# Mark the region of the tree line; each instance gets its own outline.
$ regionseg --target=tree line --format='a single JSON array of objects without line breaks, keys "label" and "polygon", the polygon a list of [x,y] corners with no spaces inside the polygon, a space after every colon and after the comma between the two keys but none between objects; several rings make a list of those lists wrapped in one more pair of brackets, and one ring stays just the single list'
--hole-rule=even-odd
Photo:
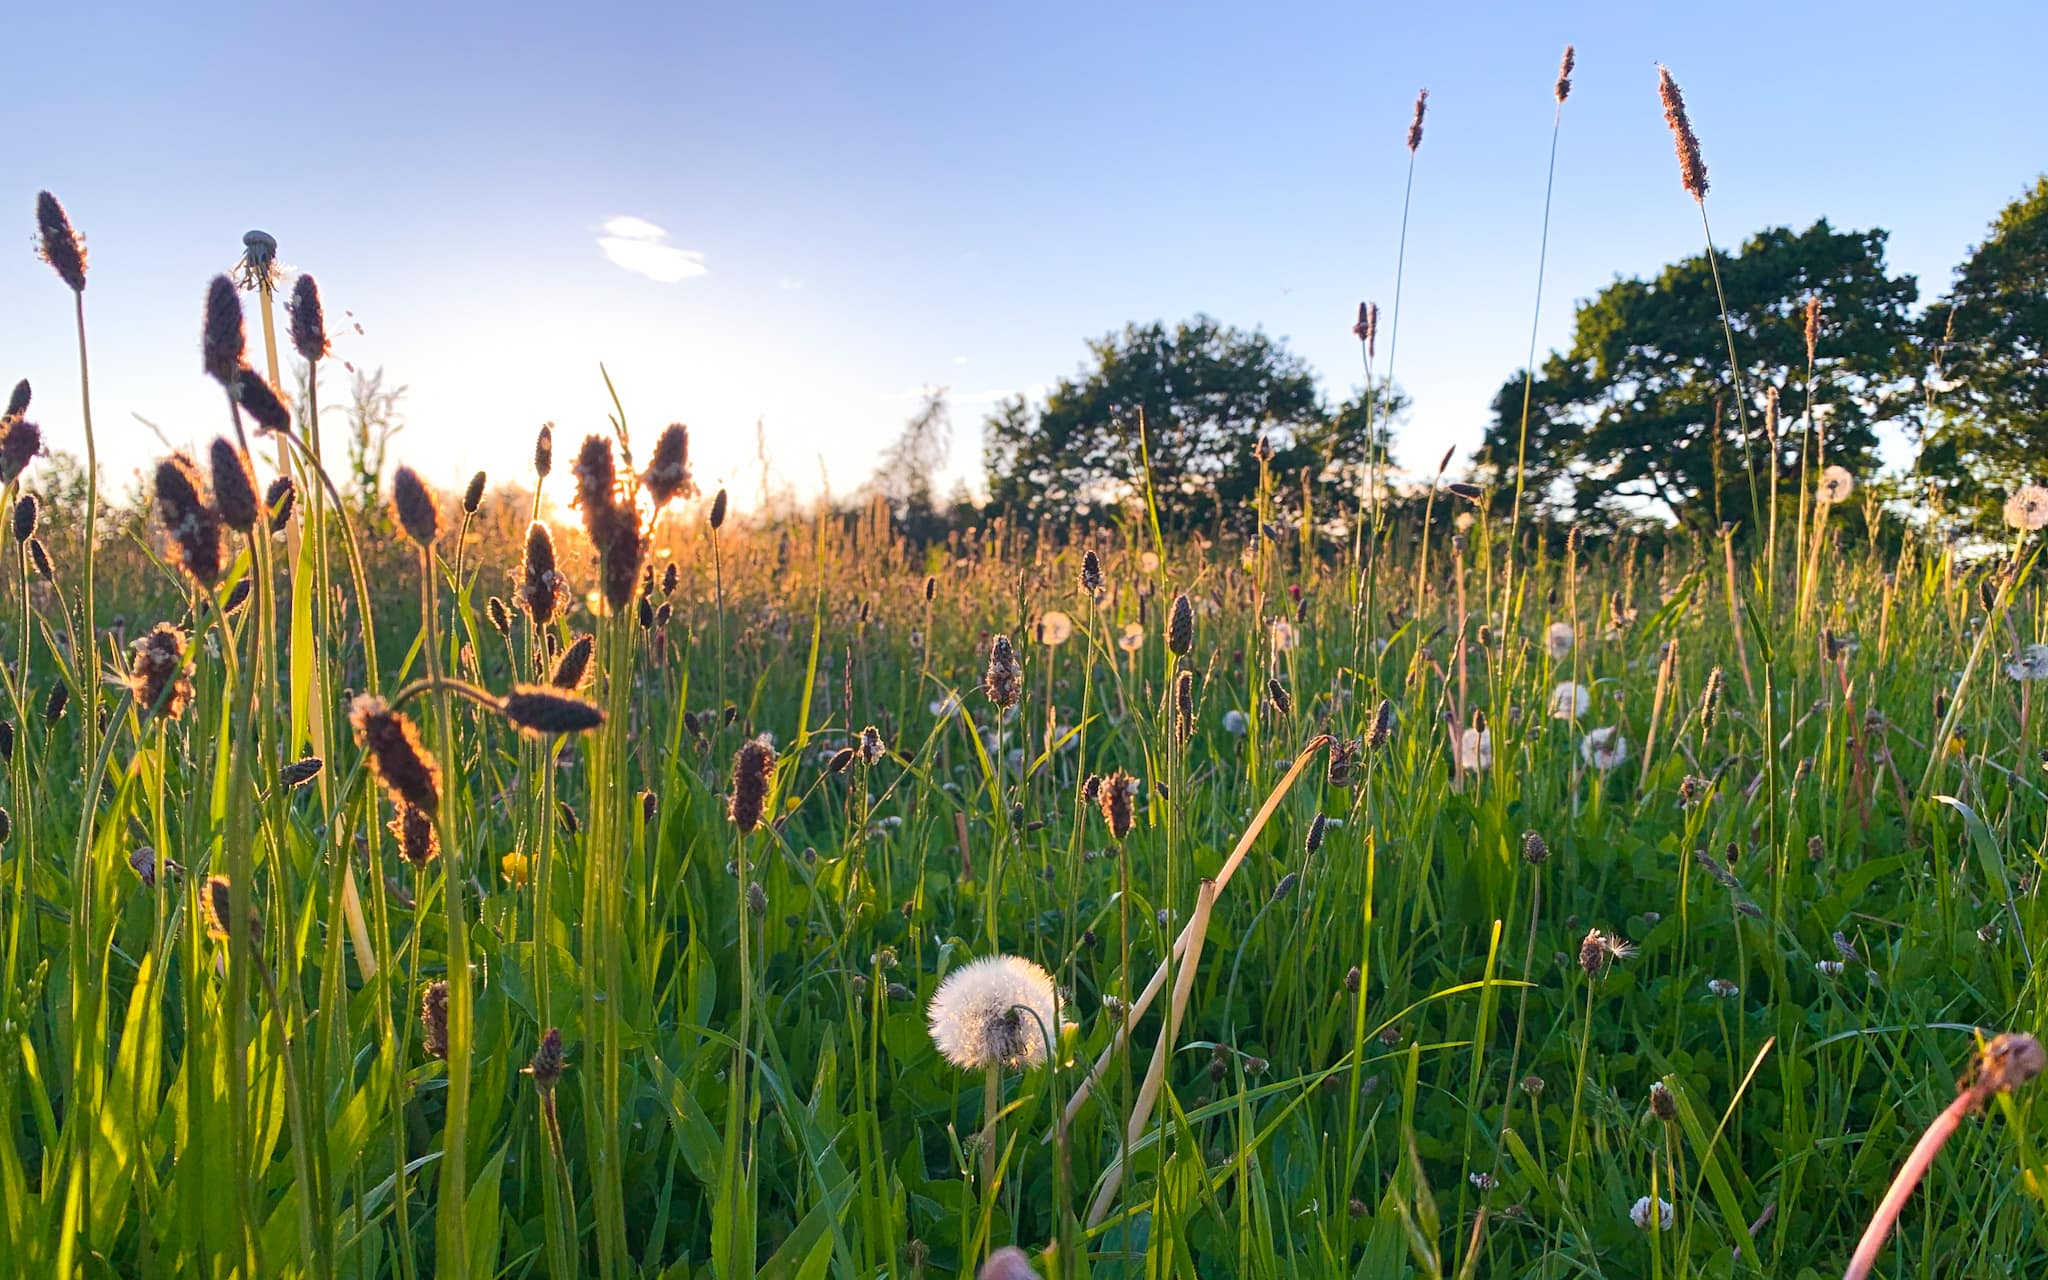
[{"label": "tree line", "polygon": [[[1881,485],[1865,485],[1922,522],[1981,526],[1994,520],[2006,494],[2048,470],[2048,176],[2003,210],[1957,270],[1949,291],[1922,308],[1918,280],[1888,269],[1885,230],[1839,231],[1824,219],[1803,230],[1766,228],[1714,261],[1690,256],[1649,277],[1621,277],[1576,307],[1570,346],[1503,381],[1477,451],[1458,472],[1503,513],[1513,501],[1558,520],[1606,530],[1662,522],[1706,532],[1727,522],[1749,528],[1769,506],[1809,492],[1828,465],[1873,478],[1882,433],[1911,445],[1911,464]],[[931,488],[950,441],[942,394],[934,395],[888,455],[873,485],[912,527],[997,515],[1032,522],[1088,520],[1143,502],[1164,526],[1195,527],[1248,521],[1263,476],[1280,508],[1321,514],[1359,510],[1374,490],[1409,400],[1397,387],[1372,385],[1337,404],[1324,399],[1312,370],[1277,339],[1199,315],[1185,322],[1134,324],[1088,343],[1088,361],[1035,402],[1018,395],[998,404],[982,425],[986,503],[936,502]],[[1415,496],[1413,484],[1376,489],[1390,503]]]}]

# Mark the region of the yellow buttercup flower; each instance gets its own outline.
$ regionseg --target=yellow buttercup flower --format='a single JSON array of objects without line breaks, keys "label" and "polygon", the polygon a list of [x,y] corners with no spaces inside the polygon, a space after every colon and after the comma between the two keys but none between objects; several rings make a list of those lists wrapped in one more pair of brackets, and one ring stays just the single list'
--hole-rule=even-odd
[{"label": "yellow buttercup flower", "polygon": [[532,867],[532,860],[528,855],[516,851],[505,854],[501,859],[501,873],[506,881],[516,888],[523,888],[529,883]]}]

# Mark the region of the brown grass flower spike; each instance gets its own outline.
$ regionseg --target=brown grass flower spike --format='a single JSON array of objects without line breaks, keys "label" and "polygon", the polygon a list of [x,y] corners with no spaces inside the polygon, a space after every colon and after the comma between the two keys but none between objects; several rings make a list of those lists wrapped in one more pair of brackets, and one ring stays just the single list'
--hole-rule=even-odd
[{"label": "brown grass flower spike", "polygon": [[247,533],[253,530],[259,518],[260,510],[252,468],[247,454],[233,442],[224,437],[216,437],[209,450],[215,507],[223,524],[239,532]]},{"label": "brown grass flower spike", "polygon": [[369,693],[359,695],[351,706],[350,719],[357,742],[369,753],[371,764],[395,804],[409,804],[430,814],[438,813],[440,774],[438,765],[422,744],[415,724],[401,712],[393,709],[380,697]]},{"label": "brown grass flower spike", "polygon": [[36,207],[39,237],[38,254],[56,273],[74,293],[82,293],[86,285],[86,251],[81,238],[72,226],[62,205],[52,193],[46,190],[38,193]]},{"label": "brown grass flower spike", "polygon": [[183,569],[202,586],[210,588],[217,583],[222,573],[221,522],[217,513],[203,495],[200,474],[189,457],[176,452],[158,463],[154,485],[159,518],[170,537],[174,557]]},{"label": "brown grass flower spike", "polygon": [[439,513],[433,497],[422,480],[411,467],[401,466],[394,472],[392,486],[392,503],[399,525],[410,539],[423,549],[430,549],[439,538]]},{"label": "brown grass flower spike", "polygon": [[1703,161],[1699,142],[1693,130],[1682,94],[1667,67],[1659,65],[1659,93],[1667,124],[1672,131],[1684,189],[1698,201],[1703,201],[1709,187],[1706,168]]},{"label": "brown grass flower spike", "polygon": [[604,712],[592,702],[555,687],[535,685],[519,685],[501,701],[501,709],[506,718],[520,730],[534,736],[546,737],[587,732],[602,725],[606,717]]},{"label": "brown grass flower spike", "polygon": [[1567,45],[1563,52],[1554,92],[1556,102],[1561,106],[1569,97],[1572,87],[1571,77],[1575,68],[1575,46]]},{"label": "brown grass flower spike", "polygon": [[1407,149],[1413,154],[1419,147],[1423,134],[1423,127],[1428,98],[1428,90],[1424,88],[1419,91],[1415,104],[1413,115],[1407,134]]},{"label": "brown grass flower spike", "polygon": [[1008,635],[998,635],[992,640],[983,682],[983,691],[998,708],[1007,709],[1015,705],[1021,696],[1022,682],[1021,664],[1014,646]]},{"label": "brown grass flower spike", "polygon": [[324,312],[315,277],[302,273],[295,282],[287,309],[290,317],[290,338],[295,350],[309,363],[316,363],[328,353],[329,347],[324,321]]},{"label": "brown grass flower spike", "polygon": [[776,752],[765,740],[756,738],[744,744],[736,754],[733,767],[732,789],[728,799],[728,815],[742,835],[750,833],[760,825],[765,814],[776,763]]},{"label": "brown grass flower spike", "polygon": [[132,645],[134,658],[126,684],[141,715],[160,714],[167,722],[180,719],[193,698],[193,687],[187,675],[186,637],[183,631],[168,623],[159,623]]}]

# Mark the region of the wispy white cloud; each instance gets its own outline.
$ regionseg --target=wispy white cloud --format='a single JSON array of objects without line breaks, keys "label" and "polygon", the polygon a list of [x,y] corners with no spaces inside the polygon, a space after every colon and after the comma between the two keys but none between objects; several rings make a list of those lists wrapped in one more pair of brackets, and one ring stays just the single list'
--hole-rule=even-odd
[{"label": "wispy white cloud", "polygon": [[965,355],[957,355],[951,358],[953,365],[962,366],[969,364],[969,357]]},{"label": "wispy white cloud", "polygon": [[778,289],[784,291],[795,291],[800,290],[805,286],[804,278],[787,275],[783,275],[778,277],[775,283]]},{"label": "wispy white cloud", "polygon": [[708,274],[703,252],[683,249],[666,243],[668,234],[665,228],[639,217],[624,215],[610,218],[603,225],[596,243],[609,260],[620,267],[660,283],[671,284]]}]

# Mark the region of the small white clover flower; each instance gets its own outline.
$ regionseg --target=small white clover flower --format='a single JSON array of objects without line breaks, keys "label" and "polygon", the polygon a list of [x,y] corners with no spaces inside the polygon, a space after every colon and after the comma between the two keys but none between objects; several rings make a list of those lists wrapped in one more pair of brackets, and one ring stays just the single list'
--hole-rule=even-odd
[{"label": "small white clover flower", "polygon": [[1624,763],[1628,757],[1628,742],[1615,725],[1590,730],[1585,736],[1581,745],[1582,755],[1588,765],[1603,772],[1610,770]]},{"label": "small white clover flower", "polygon": [[2009,526],[2027,532],[2037,531],[2048,526],[2048,489],[2038,485],[2028,484],[2015,491],[2004,504],[2004,519]]},{"label": "small white clover flower", "polygon": [[1574,682],[1562,682],[1555,686],[1549,701],[1549,716],[1558,720],[1569,720],[1584,716],[1590,710],[1592,698],[1590,689],[1585,685]]},{"label": "small white clover flower", "polygon": [[1555,660],[1561,660],[1569,655],[1573,648],[1576,639],[1574,629],[1569,623],[1558,621],[1551,624],[1546,634],[1545,645],[1549,656]]},{"label": "small white clover flower", "polygon": [[1720,978],[1713,978],[1708,981],[1707,985],[1710,995],[1716,998],[1732,998],[1739,994],[1740,989],[1738,985],[1732,981]]},{"label": "small white clover flower", "polygon": [[1822,960],[1814,962],[1814,968],[1817,974],[1824,978],[1833,978],[1838,977],[1845,971],[1845,963],[1839,960]]},{"label": "small white clover flower", "polygon": [[[1652,1198],[1644,1195],[1632,1206],[1630,1213],[1631,1220],[1638,1229],[1651,1230],[1652,1210]],[[1660,1232],[1672,1230],[1674,1221],[1673,1206],[1668,1202],[1660,1198],[1654,1200],[1657,1228]]]},{"label": "small white clover flower", "polygon": [[936,1049],[955,1066],[969,1070],[990,1068],[1029,1069],[1047,1062],[1060,1031],[1058,994],[1051,975],[1039,965],[1018,956],[997,955],[975,960],[948,974],[934,993],[927,1010],[929,1030]]},{"label": "small white clover flower", "polygon": [[1817,501],[1824,504],[1836,504],[1846,499],[1854,489],[1854,476],[1845,468],[1838,465],[1831,465],[1823,472],[1816,495]]}]

